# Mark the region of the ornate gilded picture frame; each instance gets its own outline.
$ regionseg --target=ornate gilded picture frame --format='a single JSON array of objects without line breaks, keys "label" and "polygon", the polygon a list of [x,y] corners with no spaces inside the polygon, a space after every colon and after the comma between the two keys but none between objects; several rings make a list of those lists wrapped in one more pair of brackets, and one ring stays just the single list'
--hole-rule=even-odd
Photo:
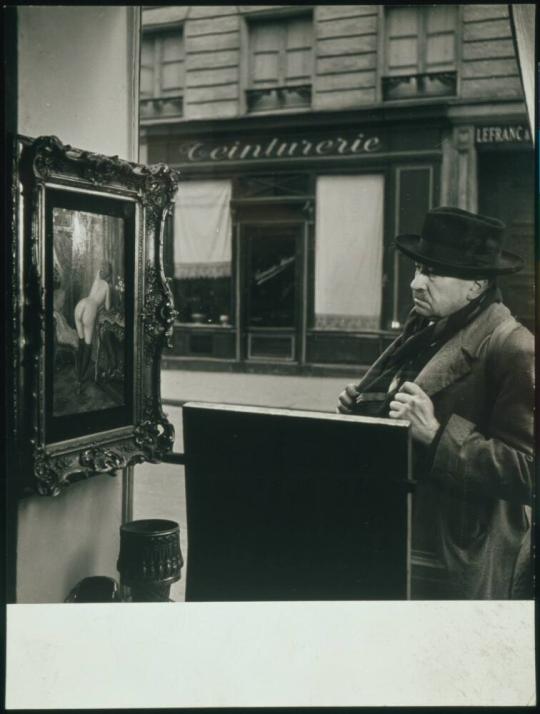
[{"label": "ornate gilded picture frame", "polygon": [[144,461],[156,462],[173,447],[174,429],[161,409],[160,366],[162,348],[170,342],[175,315],[171,293],[163,273],[162,260],[164,222],[172,207],[178,175],[166,165],[143,166],[73,148],[54,137],[18,138],[15,172],[16,228],[13,248],[14,332],[16,339],[15,421],[19,474],[27,474],[22,491],[55,496],[71,483],[99,473],[114,473],[125,466]]}]

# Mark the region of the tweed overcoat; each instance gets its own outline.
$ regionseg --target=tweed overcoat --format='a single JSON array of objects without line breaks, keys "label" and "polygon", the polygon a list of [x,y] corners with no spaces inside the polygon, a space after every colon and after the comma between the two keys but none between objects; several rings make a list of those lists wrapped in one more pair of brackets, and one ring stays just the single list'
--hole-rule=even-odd
[{"label": "tweed overcoat", "polygon": [[413,546],[422,538],[421,548],[433,551],[446,567],[448,598],[481,599],[504,599],[522,596],[517,588],[530,561],[531,511],[534,478],[533,449],[534,340],[532,334],[512,317],[509,310],[502,303],[493,303],[472,322],[447,341],[424,367],[414,381],[432,398],[436,417],[443,427],[428,466],[414,474],[417,481],[413,517]]}]

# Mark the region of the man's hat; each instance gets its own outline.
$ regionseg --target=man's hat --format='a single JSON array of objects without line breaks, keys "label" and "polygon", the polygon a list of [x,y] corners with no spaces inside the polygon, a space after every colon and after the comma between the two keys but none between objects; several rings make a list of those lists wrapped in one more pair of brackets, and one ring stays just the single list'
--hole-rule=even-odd
[{"label": "man's hat", "polygon": [[445,274],[466,278],[486,278],[518,271],[523,267],[523,261],[517,255],[502,250],[505,225],[499,220],[452,207],[439,207],[429,211],[426,216],[421,235],[402,234],[396,237],[395,244],[405,254],[420,263],[436,269],[442,269]]}]

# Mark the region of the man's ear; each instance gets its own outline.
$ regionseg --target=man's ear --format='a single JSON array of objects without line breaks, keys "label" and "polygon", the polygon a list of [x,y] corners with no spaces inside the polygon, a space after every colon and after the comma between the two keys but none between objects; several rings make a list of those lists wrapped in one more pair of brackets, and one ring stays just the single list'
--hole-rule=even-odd
[{"label": "man's ear", "polygon": [[488,285],[488,281],[484,279],[477,280],[471,281],[471,285],[469,291],[469,300],[472,300],[476,298],[486,290]]}]

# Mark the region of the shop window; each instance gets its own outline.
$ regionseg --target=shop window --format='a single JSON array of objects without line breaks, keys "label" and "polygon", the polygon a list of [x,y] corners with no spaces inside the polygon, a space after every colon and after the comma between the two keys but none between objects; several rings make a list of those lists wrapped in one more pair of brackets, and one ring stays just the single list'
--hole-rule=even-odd
[{"label": "shop window", "polygon": [[315,265],[315,329],[349,331],[380,330],[382,292],[384,176],[376,174],[349,176],[322,176],[317,178]]},{"label": "shop window", "polygon": [[141,121],[155,119],[181,116],[183,112],[184,66],[184,42],[182,32],[179,27],[174,30],[145,32],[142,37],[141,44],[140,103],[140,115]]},{"label": "shop window", "polygon": [[456,60],[458,5],[428,5],[424,6],[405,5],[385,7],[385,69],[382,81],[383,96],[384,100],[446,96],[452,96],[456,94],[457,75],[456,70]]},{"label": "shop window", "polygon": [[310,106],[313,56],[312,43],[312,15],[299,16],[256,20],[251,20],[248,25],[249,37],[248,66],[249,79],[246,94],[248,112],[294,108]]},{"label": "shop window", "polygon": [[233,324],[231,270],[231,221],[230,214],[231,182],[227,180],[217,181],[189,181],[182,184],[176,196],[174,224],[174,284],[175,304],[179,322],[199,325],[219,325],[226,327]]}]

